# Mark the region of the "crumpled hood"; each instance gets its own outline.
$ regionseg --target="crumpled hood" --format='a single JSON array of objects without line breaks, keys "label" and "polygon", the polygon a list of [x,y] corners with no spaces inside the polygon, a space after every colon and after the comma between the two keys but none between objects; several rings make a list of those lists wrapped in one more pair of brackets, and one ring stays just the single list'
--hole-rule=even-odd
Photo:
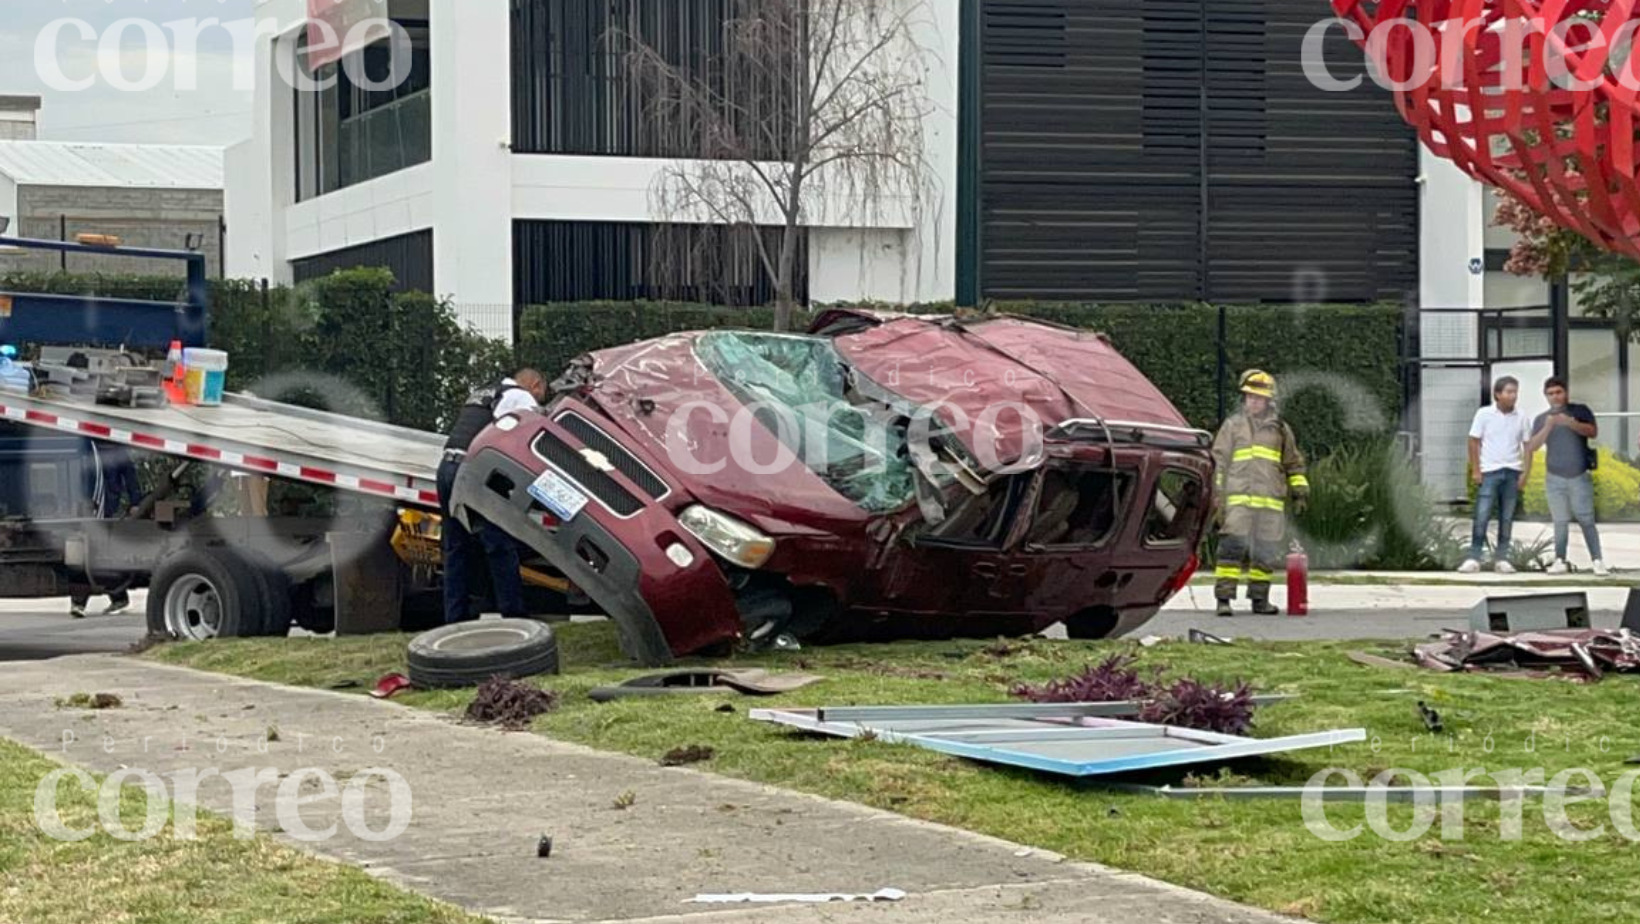
[{"label": "crumpled hood", "polygon": [[[815,528],[816,519],[832,522],[838,532],[860,527],[869,517],[868,512],[841,495],[799,461],[783,465],[774,464],[787,450],[773,433],[749,419],[735,426],[736,414],[744,405],[701,364],[694,350],[697,333],[684,333],[590,354],[590,399],[666,468],[700,503],[741,518],[772,534],[824,532]],[[737,440],[750,452],[751,470],[738,463],[732,450]]]}]

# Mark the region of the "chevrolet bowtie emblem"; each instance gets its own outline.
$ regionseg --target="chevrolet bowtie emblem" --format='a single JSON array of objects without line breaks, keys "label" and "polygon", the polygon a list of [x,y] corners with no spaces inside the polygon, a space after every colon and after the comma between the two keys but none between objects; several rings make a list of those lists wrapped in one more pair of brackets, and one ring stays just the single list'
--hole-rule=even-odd
[{"label": "chevrolet bowtie emblem", "polygon": [[605,454],[592,449],[588,448],[580,450],[580,454],[586,462],[599,471],[607,473],[614,471],[614,467]]}]

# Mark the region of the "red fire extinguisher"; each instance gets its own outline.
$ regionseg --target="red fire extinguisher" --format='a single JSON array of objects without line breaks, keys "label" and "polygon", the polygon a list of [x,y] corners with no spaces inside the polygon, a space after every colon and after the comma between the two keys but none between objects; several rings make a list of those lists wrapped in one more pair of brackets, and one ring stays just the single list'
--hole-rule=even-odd
[{"label": "red fire extinguisher", "polygon": [[1308,616],[1308,558],[1302,547],[1295,542],[1287,559],[1287,614],[1291,617]]}]

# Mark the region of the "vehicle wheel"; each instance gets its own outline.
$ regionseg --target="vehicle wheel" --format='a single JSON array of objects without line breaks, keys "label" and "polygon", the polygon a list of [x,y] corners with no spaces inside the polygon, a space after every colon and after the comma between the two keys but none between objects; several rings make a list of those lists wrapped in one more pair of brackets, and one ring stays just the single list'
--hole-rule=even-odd
[{"label": "vehicle wheel", "polygon": [[411,640],[408,652],[409,678],[416,687],[437,688],[476,686],[498,675],[519,679],[546,673],[557,674],[560,668],[559,649],[555,633],[549,626],[532,620],[503,619],[460,623],[435,629]]},{"label": "vehicle wheel", "polygon": [[254,552],[239,553],[227,552],[226,557],[236,560],[249,574],[257,589],[256,594],[263,607],[262,618],[254,634],[266,637],[287,637],[292,623],[292,591],[288,577],[279,569]]},{"label": "vehicle wheel", "polygon": [[162,564],[152,577],[147,605],[147,620],[150,634],[186,641],[203,641],[219,637],[247,637],[266,633],[266,611],[264,603],[264,586],[251,567],[230,554],[214,549],[185,549]]},{"label": "vehicle wheel", "polygon": [[1096,640],[1108,638],[1115,630],[1119,622],[1119,615],[1113,607],[1092,607],[1075,614],[1064,621],[1068,637],[1072,639],[1085,640]]}]

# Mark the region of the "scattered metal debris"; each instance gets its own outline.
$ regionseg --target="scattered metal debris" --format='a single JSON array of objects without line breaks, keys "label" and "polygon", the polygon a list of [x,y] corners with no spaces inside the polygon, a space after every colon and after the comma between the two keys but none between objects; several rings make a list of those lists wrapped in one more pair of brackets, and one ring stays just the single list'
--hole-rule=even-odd
[{"label": "scattered metal debris", "polygon": [[660,761],[662,766],[673,767],[683,766],[712,760],[715,756],[715,748],[697,745],[674,748],[663,756]]},{"label": "scattered metal debris", "polygon": [[1077,777],[1085,777],[1164,767],[1209,763],[1366,740],[1365,729],[1341,729],[1269,739],[1257,739],[1097,716],[1101,707],[1140,708],[1136,703],[986,707],[891,707],[868,714],[862,707],[812,710],[752,710],[751,719],[844,738],[874,737],[882,742],[908,744],[959,757]]},{"label": "scattered metal debris", "polygon": [[[1147,703],[1137,701],[1036,704],[998,704],[943,706],[860,706],[778,710],[782,712],[799,715],[811,715],[823,722],[876,724],[886,722],[955,720],[1000,720],[1013,719],[1032,720],[1137,717]],[[1296,697],[1286,694],[1263,694],[1252,696],[1253,705],[1260,707],[1274,705]]]},{"label": "scattered metal debris", "polygon": [[1556,672],[1598,682],[1607,670],[1631,673],[1640,672],[1640,638],[1626,629],[1561,629],[1502,634],[1476,630],[1447,630],[1441,640],[1417,646],[1414,652],[1415,661],[1427,668],[1446,672],[1463,671],[1511,672],[1516,676],[1554,676]]},{"label": "scattered metal debris", "polygon": [[764,696],[787,693],[819,682],[825,678],[808,674],[774,674],[758,669],[729,670],[698,669],[669,671],[632,678],[618,685],[594,688],[589,695],[596,702],[606,702],[631,697],[679,694],[730,693]]},{"label": "scattered metal debris", "polygon": [[380,678],[371,690],[369,695],[378,699],[388,699],[403,691],[414,688],[411,682],[405,675],[398,673],[393,673]]},{"label": "scattered metal debris", "polygon": [[1220,645],[1225,646],[1233,645],[1233,640],[1224,638],[1198,629],[1190,629],[1188,635],[1188,642],[1195,644]]},{"label": "scattered metal debris", "polygon": [[[1278,786],[1211,787],[1204,788],[1161,786],[1125,783],[1100,783],[1100,787],[1125,792],[1183,800],[1214,798],[1239,799],[1299,799],[1312,792],[1329,802],[1360,802],[1377,796],[1391,802],[1434,802],[1459,801],[1470,798],[1498,801],[1512,801],[1530,797],[1542,797],[1549,789],[1543,786],[1501,787],[1467,786],[1334,786],[1322,787]],[[1587,795],[1589,791],[1580,789],[1565,789],[1566,795]]]},{"label": "scattered metal debris", "polygon": [[907,898],[907,893],[898,889],[886,888],[870,894],[817,893],[813,894],[771,894],[749,893],[721,894],[701,894],[684,902],[698,904],[734,904],[805,903],[820,904],[838,902],[898,902]]},{"label": "scattered metal debris", "polygon": [[1365,666],[1395,669],[1413,669],[1417,666],[1409,661],[1400,661],[1361,651],[1350,651],[1346,656],[1353,662]]},{"label": "scattered metal debris", "polygon": [[544,835],[539,838],[537,849],[537,857],[545,859],[550,857],[554,846],[553,838],[549,836]]}]

